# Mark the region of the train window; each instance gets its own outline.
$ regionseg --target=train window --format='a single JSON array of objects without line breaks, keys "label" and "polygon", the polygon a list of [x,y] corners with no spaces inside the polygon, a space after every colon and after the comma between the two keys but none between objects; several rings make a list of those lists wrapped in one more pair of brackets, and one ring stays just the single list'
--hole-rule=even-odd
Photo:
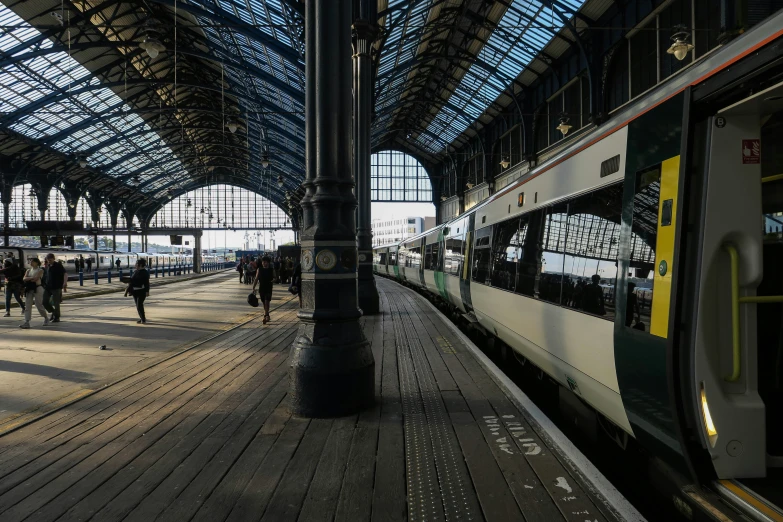
[{"label": "train window", "polygon": [[490,263],[491,253],[490,242],[492,230],[492,226],[488,226],[476,231],[475,238],[475,242],[473,256],[472,281],[482,284],[489,284]]},{"label": "train window", "polygon": [[628,278],[628,300],[626,304],[626,326],[635,326],[639,321],[645,325],[645,331],[649,332],[652,309],[652,303],[655,263],[655,251],[657,236],[661,170],[657,167],[637,173],[634,199],[630,261],[631,272]]},{"label": "train window", "polygon": [[462,235],[460,235],[446,240],[445,249],[445,264],[444,271],[449,274],[457,276],[459,275],[462,255],[462,245],[463,239]]},{"label": "train window", "polygon": [[519,242],[518,238],[519,226],[519,218],[514,218],[494,225],[492,246],[491,265],[491,286],[513,291],[515,287],[516,273],[519,251]]},{"label": "train window", "polygon": [[560,304],[566,247],[566,231],[568,211],[568,205],[564,202],[547,208],[544,226],[542,269],[538,284],[538,297],[543,300]]},{"label": "train window", "polygon": [[425,249],[424,268],[427,270],[433,270],[432,261],[432,249],[433,245],[427,245]]},{"label": "train window", "polygon": [[382,265],[386,265],[387,261],[387,253],[385,252],[380,252],[378,256],[378,264]]},{"label": "train window", "polygon": [[432,269],[438,271],[443,271],[443,259],[440,255],[440,243],[435,243],[431,245],[432,249]]},{"label": "train window", "polygon": [[623,184],[616,184],[579,197],[569,202],[567,229],[566,254],[564,260],[562,291],[562,304],[613,321],[615,316],[614,294],[617,277],[617,261],[622,205]]},{"label": "train window", "polygon": [[421,247],[414,247],[408,249],[406,255],[406,266],[413,268],[419,268],[421,265]]},{"label": "train window", "polygon": [[389,254],[389,266],[397,266],[397,252],[395,251],[390,251]]},{"label": "train window", "polygon": [[536,286],[542,265],[541,248],[540,240],[545,213],[542,209],[521,216],[517,235],[515,240],[517,245],[517,265],[515,292],[532,297],[536,295]]}]

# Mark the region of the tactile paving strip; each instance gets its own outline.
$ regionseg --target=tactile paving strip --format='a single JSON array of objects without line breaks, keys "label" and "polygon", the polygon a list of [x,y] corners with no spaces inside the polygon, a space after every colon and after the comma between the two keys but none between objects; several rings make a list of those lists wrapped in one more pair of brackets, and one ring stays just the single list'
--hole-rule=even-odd
[{"label": "tactile paving strip", "polygon": [[399,318],[393,322],[397,347],[403,409],[408,487],[409,521],[416,522],[444,520],[449,521],[470,521],[483,519],[480,511],[460,447],[422,347],[407,313],[395,308],[394,313]]}]

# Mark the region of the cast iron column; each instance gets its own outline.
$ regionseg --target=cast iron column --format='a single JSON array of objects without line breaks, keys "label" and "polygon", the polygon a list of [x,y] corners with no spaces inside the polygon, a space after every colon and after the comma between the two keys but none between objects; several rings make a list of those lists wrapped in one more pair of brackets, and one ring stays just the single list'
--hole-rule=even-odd
[{"label": "cast iron column", "polygon": [[3,225],[4,227],[4,244],[6,247],[10,245],[10,216],[11,192],[9,188],[2,193],[2,202],[4,213]]},{"label": "cast iron column", "polygon": [[379,313],[379,297],[373,274],[372,263],[371,196],[371,118],[373,109],[372,100],[372,65],[371,46],[377,33],[376,22],[377,0],[354,0],[358,9],[354,11],[357,16],[353,26],[353,41],[354,45],[353,66],[354,117],[353,126],[354,172],[358,205],[357,241],[358,245],[358,291],[359,307],[365,315]]},{"label": "cast iron column", "polygon": [[300,328],[293,346],[291,370],[291,407],[294,414],[312,417],[324,417],[350,414],[370,405],[374,402],[374,362],[371,350],[358,320],[361,315],[357,300],[357,253],[355,218],[357,205],[351,171],[351,14],[351,1],[305,0],[306,66],[306,164],[305,195],[301,202],[303,217],[301,265],[303,306],[299,313]]}]

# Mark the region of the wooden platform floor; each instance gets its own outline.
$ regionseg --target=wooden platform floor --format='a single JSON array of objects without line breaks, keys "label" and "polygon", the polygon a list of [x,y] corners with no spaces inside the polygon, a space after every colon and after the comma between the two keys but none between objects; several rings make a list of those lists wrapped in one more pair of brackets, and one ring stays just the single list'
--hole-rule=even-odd
[{"label": "wooden platform floor", "polygon": [[11,522],[26,520],[175,521],[404,521],[462,520],[572,522],[612,520],[542,440],[465,345],[422,297],[390,281],[378,280],[383,313],[363,319],[366,336],[371,341],[376,363],[376,406],[358,415],[336,419],[307,419],[292,417],[287,410],[288,352],[297,330],[296,310],[290,301],[276,311],[267,327],[257,320],[93,395],[0,439],[0,521]]}]

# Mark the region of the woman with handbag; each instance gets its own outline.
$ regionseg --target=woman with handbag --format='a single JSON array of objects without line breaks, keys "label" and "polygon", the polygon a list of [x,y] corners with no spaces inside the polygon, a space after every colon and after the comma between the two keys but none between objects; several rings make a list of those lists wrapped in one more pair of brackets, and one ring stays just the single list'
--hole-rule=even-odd
[{"label": "woman with handbag", "polygon": [[44,271],[41,267],[40,259],[34,258],[30,260],[31,268],[27,270],[23,278],[25,297],[26,303],[24,319],[26,320],[19,327],[23,329],[29,329],[32,315],[33,302],[44,320],[43,326],[49,326],[49,320],[43,305],[43,298],[44,290],[41,284]]}]

